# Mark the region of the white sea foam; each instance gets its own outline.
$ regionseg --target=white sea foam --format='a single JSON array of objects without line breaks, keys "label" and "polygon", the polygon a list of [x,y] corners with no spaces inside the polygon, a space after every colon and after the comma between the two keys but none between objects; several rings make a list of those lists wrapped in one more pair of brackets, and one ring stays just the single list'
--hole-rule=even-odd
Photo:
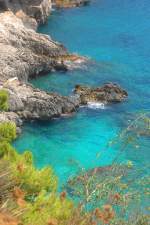
[{"label": "white sea foam", "polygon": [[88,102],[87,105],[89,108],[96,109],[105,109],[105,104],[104,103],[92,102]]}]

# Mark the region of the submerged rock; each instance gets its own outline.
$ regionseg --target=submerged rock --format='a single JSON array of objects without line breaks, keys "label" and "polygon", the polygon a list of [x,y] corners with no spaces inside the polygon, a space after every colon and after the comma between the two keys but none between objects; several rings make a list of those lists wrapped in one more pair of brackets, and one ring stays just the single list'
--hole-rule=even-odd
[{"label": "submerged rock", "polygon": [[74,93],[80,96],[81,104],[88,104],[88,102],[98,102],[106,104],[109,103],[117,103],[123,101],[128,96],[127,92],[118,85],[117,84],[109,83],[100,87],[92,88],[87,86],[77,85],[75,87]]}]

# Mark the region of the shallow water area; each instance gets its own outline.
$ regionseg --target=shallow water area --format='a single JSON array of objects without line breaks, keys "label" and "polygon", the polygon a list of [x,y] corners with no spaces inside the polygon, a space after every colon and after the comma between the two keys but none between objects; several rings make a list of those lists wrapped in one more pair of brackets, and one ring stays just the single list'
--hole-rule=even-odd
[{"label": "shallow water area", "polygon": [[[71,51],[86,56],[90,57],[91,60],[87,66],[76,70],[65,72],[54,72],[45,76],[40,77],[32,81],[33,85],[47,91],[57,92],[66,95],[72,94],[73,87],[77,84],[84,84],[92,86],[98,86],[110,81],[120,84],[128,92],[129,96],[127,100],[119,104],[109,105],[102,107],[89,106],[80,108],[77,113],[67,118],[56,119],[48,122],[34,122],[25,124],[21,136],[14,144],[21,153],[27,148],[33,152],[35,158],[35,162],[38,167],[42,167],[46,165],[52,165],[59,177],[61,183],[64,183],[69,177],[76,173],[78,167],[93,168],[97,166],[109,165],[113,161],[119,149],[115,146],[108,147],[108,143],[123,129],[127,126],[129,120],[132,120],[137,112],[146,111],[150,109],[150,34],[149,28],[150,12],[150,1],[130,0],[93,0],[89,5],[85,7],[63,10],[53,11],[47,24],[39,29],[39,32],[49,34],[54,39],[63,43]],[[140,166],[147,165],[148,163],[150,139],[146,138],[142,138],[140,142],[142,147],[133,152],[130,148],[122,154],[121,161],[131,160]]]}]

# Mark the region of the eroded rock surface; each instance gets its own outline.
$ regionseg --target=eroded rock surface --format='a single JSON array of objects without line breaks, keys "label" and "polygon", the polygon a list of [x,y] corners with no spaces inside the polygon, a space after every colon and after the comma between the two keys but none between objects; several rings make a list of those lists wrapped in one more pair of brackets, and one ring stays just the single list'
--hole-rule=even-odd
[{"label": "eroded rock surface", "polygon": [[79,107],[80,103],[80,99],[79,98],[71,97],[65,97],[58,94],[52,93],[48,93],[32,87],[32,85],[28,84],[24,84],[16,79],[11,81],[6,82],[3,86],[3,89],[7,90],[9,94],[9,111],[17,113],[21,119],[26,120],[31,120],[36,119],[45,120],[60,116],[63,114],[69,114],[75,111],[77,107]]},{"label": "eroded rock surface", "polygon": [[79,104],[79,98],[73,97],[64,97],[58,94],[48,93],[34,88],[28,84],[28,80],[30,77],[34,78],[35,76],[55,70],[65,70],[77,68],[87,60],[85,58],[73,54],[69,54],[66,48],[61,44],[52,40],[48,35],[38,34],[35,30],[38,24],[45,22],[49,14],[51,6],[51,0],[0,0],[0,79],[0,88],[5,88],[9,94],[9,112],[0,113],[0,122],[7,121],[12,121],[16,123],[17,127],[21,126],[22,120],[43,119],[48,119],[75,111]]},{"label": "eroded rock surface", "polygon": [[4,13],[0,13],[0,50],[1,48],[0,57],[0,81],[5,81],[10,78],[14,77],[18,77],[19,80],[23,81],[27,81],[30,76],[34,77],[41,73],[45,73],[55,69],[56,70],[67,70],[70,66],[74,67],[76,65],[80,64],[79,60],[72,57],[68,52],[64,46],[54,41],[47,35],[36,33],[33,29],[29,29],[25,27],[21,19],[19,19],[11,12],[6,12]]},{"label": "eroded rock surface", "polygon": [[9,10],[9,11],[13,12],[16,16],[20,17],[27,26],[33,25],[36,28],[38,24],[42,24],[46,22],[51,10],[51,0],[0,0],[0,10],[3,11]]},{"label": "eroded rock surface", "polygon": [[18,79],[23,81],[27,81],[29,76],[33,76],[42,72],[46,72],[58,67],[65,66],[57,60],[57,56],[63,56],[68,54],[66,49],[62,45],[51,40],[49,36],[36,33],[34,30],[25,28],[24,24],[23,24],[21,19],[19,19],[11,12],[0,13],[0,50],[1,48],[0,57],[0,81],[4,81],[12,77],[18,77]]}]

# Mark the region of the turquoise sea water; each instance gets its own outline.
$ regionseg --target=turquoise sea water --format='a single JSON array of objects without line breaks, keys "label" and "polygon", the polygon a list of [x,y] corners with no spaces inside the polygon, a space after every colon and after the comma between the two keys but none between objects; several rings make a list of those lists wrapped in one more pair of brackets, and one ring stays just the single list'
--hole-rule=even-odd
[{"label": "turquoise sea water", "polygon": [[[123,129],[127,126],[129,120],[133,118],[135,113],[143,111],[148,111],[150,108],[150,19],[150,0],[92,0],[88,6],[80,8],[54,11],[50,17],[48,23],[39,29],[39,32],[49,34],[52,38],[65,44],[68,49],[73,52],[90,57],[92,61],[89,65],[84,68],[73,71],[64,72],[55,72],[31,81],[35,86],[48,91],[54,91],[66,95],[70,95],[75,84],[88,84],[92,86],[97,86],[109,81],[118,83],[128,91],[129,97],[125,102],[115,105],[106,106],[105,109],[80,108],[77,113],[71,117],[52,120],[52,121],[28,123],[24,125],[22,136],[13,144],[22,152],[28,148],[34,153],[36,166],[41,167],[47,165],[52,165],[60,179],[61,184],[70,176],[76,172],[77,164],[86,168],[92,168],[96,166],[109,165],[115,157],[118,151],[116,146],[107,147],[108,142],[114,138]],[[128,148],[122,156],[121,161],[131,160],[135,163],[141,166],[148,164],[150,140],[144,138],[141,140],[142,148],[135,151]]]}]

